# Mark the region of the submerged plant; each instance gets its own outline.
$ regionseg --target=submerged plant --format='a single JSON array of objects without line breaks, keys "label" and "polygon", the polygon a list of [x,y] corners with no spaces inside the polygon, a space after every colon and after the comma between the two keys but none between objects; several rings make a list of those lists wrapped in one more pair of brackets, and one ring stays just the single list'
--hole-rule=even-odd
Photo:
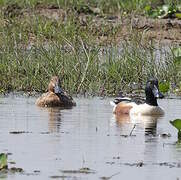
[{"label": "submerged plant", "polygon": [[181,141],[181,119],[176,119],[172,121],[169,122],[178,130],[178,140]]}]

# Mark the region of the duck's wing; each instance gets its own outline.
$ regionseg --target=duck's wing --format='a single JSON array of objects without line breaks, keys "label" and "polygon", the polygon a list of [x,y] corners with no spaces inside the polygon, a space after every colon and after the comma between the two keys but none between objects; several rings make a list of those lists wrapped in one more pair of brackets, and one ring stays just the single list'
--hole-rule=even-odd
[{"label": "duck's wing", "polygon": [[114,106],[120,103],[120,102],[129,103],[133,102],[137,104],[140,104],[145,103],[145,99],[140,96],[133,96],[133,95],[130,97],[126,97],[120,96],[122,97],[117,97],[112,101],[109,103]]},{"label": "duck's wing", "polygon": [[128,97],[124,97],[120,96],[122,97],[116,97],[114,100],[110,101],[111,106],[115,107],[115,106],[121,102],[128,103],[133,102],[130,100],[132,99]]},{"label": "duck's wing", "polygon": [[145,99],[143,97],[139,96],[136,96],[132,98],[132,102],[134,102],[139,105],[140,104],[141,104],[145,103]]},{"label": "duck's wing", "polygon": [[65,92],[61,92],[63,93],[57,94],[62,102],[63,102],[64,105],[69,105],[67,106],[72,105],[72,106],[76,105],[76,104],[72,97]]},{"label": "duck's wing", "polygon": [[132,99],[128,97],[117,97],[112,101],[116,104],[117,104],[121,102],[126,102],[124,103],[131,102],[132,102]]}]

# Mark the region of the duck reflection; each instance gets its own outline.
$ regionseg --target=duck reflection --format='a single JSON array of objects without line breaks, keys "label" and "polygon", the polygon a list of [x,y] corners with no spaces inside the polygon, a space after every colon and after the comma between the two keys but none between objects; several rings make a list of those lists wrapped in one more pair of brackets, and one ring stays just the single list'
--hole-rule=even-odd
[{"label": "duck reflection", "polygon": [[51,133],[56,132],[60,132],[61,122],[61,112],[62,108],[54,107],[56,108],[47,108],[49,115],[49,119],[48,124],[49,130]]},{"label": "duck reflection", "polygon": [[62,122],[61,117],[61,113],[62,113],[61,111],[65,109],[72,109],[72,107],[51,107],[47,108],[42,108],[43,111],[48,111],[49,120],[48,121],[48,128],[50,133],[59,133],[60,131]]},{"label": "duck reflection", "polygon": [[135,125],[144,129],[145,135],[151,135],[156,136],[157,120],[161,117],[159,116],[153,116],[133,115],[131,116],[127,115],[119,116],[121,115],[117,116],[115,115],[114,117],[118,126],[121,127],[126,125],[124,124],[137,124]]}]

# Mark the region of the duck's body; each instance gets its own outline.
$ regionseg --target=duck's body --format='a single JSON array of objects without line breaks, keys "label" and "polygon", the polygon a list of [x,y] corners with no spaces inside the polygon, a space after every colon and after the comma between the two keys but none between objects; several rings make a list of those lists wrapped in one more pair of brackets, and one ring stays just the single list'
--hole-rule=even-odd
[{"label": "duck's body", "polygon": [[141,104],[136,106],[134,106],[130,111],[131,116],[132,114],[136,114],[137,116],[137,114],[146,115],[163,115],[164,113],[164,111],[161,107],[157,106],[148,105],[147,103],[143,103],[145,104]]},{"label": "duck's body", "polygon": [[43,94],[42,95],[42,96],[37,99],[36,104],[37,106],[46,107],[68,107],[75,106],[76,104],[73,99],[73,98],[63,91],[60,87],[60,81],[58,77],[57,76],[53,76],[55,77],[52,77],[50,82],[48,86],[48,92]]},{"label": "duck's body", "polygon": [[138,115],[163,115],[164,113],[163,109],[157,105],[157,98],[163,98],[164,96],[159,92],[158,81],[157,79],[149,79],[151,80],[147,81],[145,91],[146,96],[146,100],[142,100],[138,102],[138,99],[135,101],[129,98],[121,97],[115,99],[111,104],[114,105],[113,113],[117,115],[121,114]]}]

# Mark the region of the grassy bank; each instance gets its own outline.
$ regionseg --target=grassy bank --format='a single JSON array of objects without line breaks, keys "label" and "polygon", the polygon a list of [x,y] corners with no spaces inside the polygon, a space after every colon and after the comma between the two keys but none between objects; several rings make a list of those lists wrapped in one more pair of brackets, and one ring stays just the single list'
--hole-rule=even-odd
[{"label": "grassy bank", "polygon": [[0,68],[1,76],[0,78],[2,91],[12,91],[17,90],[30,91],[45,91],[48,82],[51,76],[56,74],[60,76],[62,81],[63,87],[71,93],[86,93],[102,95],[112,95],[119,92],[119,90],[127,90],[131,91],[134,83],[141,85],[143,85],[147,78],[151,76],[156,76],[163,82],[175,82],[175,67],[173,63],[173,55],[163,51],[158,57],[151,43],[145,46],[138,41],[131,42],[125,41],[119,46],[112,46],[104,48],[96,46],[92,46],[88,44],[79,37],[79,39],[76,45],[65,39],[66,49],[58,43],[54,42],[49,43],[47,46],[34,46],[29,50],[9,49],[5,49],[1,55],[1,64]]},{"label": "grassy bank", "polygon": [[[52,75],[59,75],[62,81],[62,86],[72,94],[83,93],[102,95],[112,95],[116,94],[120,91],[132,91],[135,87],[140,88],[144,85],[147,78],[151,76],[157,76],[162,83],[163,87],[167,84],[173,83],[179,85],[176,68],[174,61],[174,54],[170,51],[163,51],[162,47],[157,47],[160,51],[155,49],[155,45],[153,41],[144,37],[144,33],[130,27],[129,32],[129,37],[120,39],[121,34],[120,31],[124,26],[119,23],[110,23],[110,20],[114,19],[113,12],[119,12],[121,18],[124,18],[126,9],[126,16],[130,16],[131,11],[140,11],[147,1],[123,1],[121,2],[117,0],[111,1],[92,1],[88,3],[84,1],[44,1],[40,4],[35,1],[13,1],[17,4],[11,4],[9,0],[0,1],[1,6],[0,21],[0,92],[17,91],[34,91],[41,92],[45,91],[49,80]],[[92,7],[99,9],[90,9],[88,4]]]},{"label": "grassy bank", "polygon": [[73,9],[81,11],[82,10],[89,12],[90,12],[89,6],[90,7],[94,7],[99,8],[102,13],[111,13],[115,14],[115,12],[124,11],[129,12],[133,11],[142,12],[143,14],[143,9],[148,5],[155,7],[165,4],[177,5],[180,4],[180,0],[171,0],[173,1],[167,0],[106,0],[108,1],[102,0],[53,0],[13,0],[15,1],[7,0],[0,0],[0,5],[3,6],[8,6],[6,5],[17,3],[20,7],[27,8],[33,8],[37,6],[38,4],[47,5],[52,5],[57,6],[60,8],[67,9],[65,8]]}]

